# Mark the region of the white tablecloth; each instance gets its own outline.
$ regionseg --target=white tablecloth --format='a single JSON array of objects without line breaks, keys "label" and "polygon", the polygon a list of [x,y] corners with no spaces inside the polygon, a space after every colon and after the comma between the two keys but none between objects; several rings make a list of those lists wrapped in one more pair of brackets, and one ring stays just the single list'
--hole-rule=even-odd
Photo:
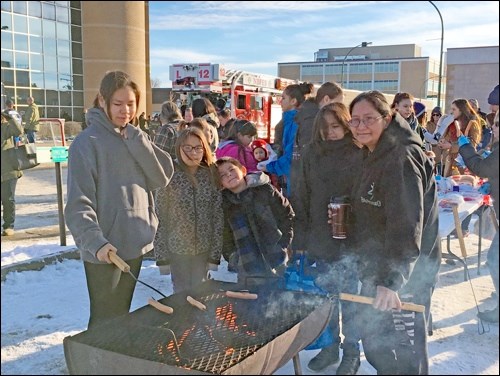
[{"label": "white tablecloth", "polygon": [[[447,210],[439,209],[439,236],[442,238],[447,237],[451,232],[455,230],[455,224],[453,216],[453,212],[451,209]],[[460,222],[464,220],[467,216],[473,213],[482,206],[482,200],[478,200],[474,201],[466,201],[458,206],[458,210]]]}]

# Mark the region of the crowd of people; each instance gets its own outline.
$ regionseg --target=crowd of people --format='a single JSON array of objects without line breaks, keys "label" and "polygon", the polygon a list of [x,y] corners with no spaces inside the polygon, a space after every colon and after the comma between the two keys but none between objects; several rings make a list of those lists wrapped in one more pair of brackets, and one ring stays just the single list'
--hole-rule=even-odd
[{"label": "crowd of people", "polygon": [[[364,305],[336,300],[328,326],[333,338],[308,364],[309,369],[319,372],[341,359],[336,374],[356,374],[360,366],[360,343],[368,361],[381,374],[428,374],[427,340],[431,300],[441,261],[441,240],[438,235],[438,199],[435,176],[470,173],[489,180],[496,214],[498,209],[498,84],[488,98],[493,117],[480,111],[475,100],[455,99],[450,105],[451,120],[445,130],[442,126],[443,111],[435,106],[428,121],[426,105],[415,101],[411,93],[398,93],[391,104],[380,91],[362,92],[346,107],[341,86],[327,81],[315,92],[312,83],[287,85],[280,100],[283,113],[273,145],[257,137],[257,126],[250,121],[230,118],[230,113],[204,98],[195,99],[189,108],[180,108],[172,101],[163,102],[156,130],[151,133],[144,113],[135,121],[141,95],[139,87],[127,73],[115,70],[104,75],[93,106],[86,114],[86,126],[69,148],[66,219],[84,263],[90,302],[89,329],[130,310],[136,279],[115,277],[122,272],[113,265],[114,254],[129,263],[133,276],[138,277],[145,253],[153,252],[161,275],[171,275],[174,293],[190,290],[207,279],[211,270],[216,270],[223,257],[242,285],[250,279],[285,278],[287,267],[296,262],[299,255],[308,254],[308,266],[315,269],[315,284],[329,294],[350,293],[373,298],[373,305]],[[331,230],[334,214],[327,204],[338,198],[350,204],[346,238],[333,238]],[[5,224],[13,227],[14,216],[7,198],[14,195],[11,180],[19,178],[22,172],[5,171],[2,157],[2,201]],[[22,131],[18,121],[2,112],[2,149],[12,147],[12,139]],[[498,298],[498,230],[488,254],[488,263]],[[414,302],[426,307],[425,314],[402,310],[403,302]],[[493,311],[479,312],[480,319],[498,323],[498,305]],[[458,154],[463,156],[465,167],[455,165]]]}]

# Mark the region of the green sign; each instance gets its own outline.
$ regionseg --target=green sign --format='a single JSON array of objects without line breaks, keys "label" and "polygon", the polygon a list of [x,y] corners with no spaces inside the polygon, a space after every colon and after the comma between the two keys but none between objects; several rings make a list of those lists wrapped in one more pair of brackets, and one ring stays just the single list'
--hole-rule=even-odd
[{"label": "green sign", "polygon": [[67,162],[68,158],[68,146],[54,146],[56,147],[51,147],[50,150],[52,162]]}]

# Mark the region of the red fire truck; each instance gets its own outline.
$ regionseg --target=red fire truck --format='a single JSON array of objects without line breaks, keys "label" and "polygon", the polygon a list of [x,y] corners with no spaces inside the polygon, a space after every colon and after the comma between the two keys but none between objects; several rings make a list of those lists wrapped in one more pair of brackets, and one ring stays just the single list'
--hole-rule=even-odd
[{"label": "red fire truck", "polygon": [[240,70],[226,69],[222,64],[200,63],[194,64],[175,64],[170,67],[170,78],[172,82],[172,91],[179,95],[180,102],[189,106],[193,100],[199,97],[208,97],[215,105],[219,99],[223,99],[230,110],[232,118],[244,119],[254,122],[258,130],[258,137],[270,142],[274,142],[274,128],[281,118],[282,114],[280,104],[282,92],[286,86],[297,81],[268,75],[245,72]]}]

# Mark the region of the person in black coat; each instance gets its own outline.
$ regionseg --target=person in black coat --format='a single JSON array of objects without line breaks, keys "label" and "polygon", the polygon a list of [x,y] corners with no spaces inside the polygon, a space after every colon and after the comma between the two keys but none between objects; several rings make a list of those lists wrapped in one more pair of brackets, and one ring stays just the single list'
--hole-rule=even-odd
[{"label": "person in black coat", "polygon": [[[499,113],[497,110],[494,120],[492,129],[493,133],[493,143],[491,153],[485,158],[478,154],[466,136],[460,136],[458,140],[459,146],[459,154],[463,157],[465,165],[475,174],[481,177],[488,179],[489,187],[489,192],[482,192],[492,194],[494,210],[498,222],[499,204],[499,172],[498,168],[499,164]],[[499,232],[497,230],[487,255],[488,266],[495,288],[497,299],[497,306],[492,310],[477,313],[478,317],[483,320],[490,322],[498,323],[499,319],[499,307],[498,303],[499,291]]]},{"label": "person in black coat", "polygon": [[362,284],[361,295],[374,297],[373,305],[358,305],[359,327],[366,357],[369,363],[376,368],[378,374],[428,374],[427,333],[425,316],[414,312],[402,311],[401,299],[408,299],[421,304],[430,299],[430,287],[435,283],[441,261],[440,240],[438,236],[438,206],[433,164],[422,149],[422,139],[398,113],[392,113],[390,106],[383,94],[377,91],[360,93],[350,104],[351,119],[350,124],[354,136],[363,146],[363,158],[361,176],[352,196],[355,246],[360,261],[358,270]]},{"label": "person in black coat", "polygon": [[[296,212],[296,221],[294,225],[295,235],[293,245],[293,250],[307,250],[309,255],[316,261],[317,277],[314,283],[333,295],[342,293],[358,294],[358,280],[356,258],[349,246],[346,245],[347,239],[332,239],[331,227],[328,223],[328,208],[331,198],[349,196],[361,167],[361,150],[355,143],[348,123],[350,116],[347,107],[341,103],[332,103],[321,108],[315,118],[312,134],[312,142],[304,147],[299,171],[297,175],[296,198],[293,205]],[[342,361],[337,370],[337,374],[355,374],[360,367],[359,334],[355,324],[356,310],[356,303],[342,302],[342,332],[344,339],[342,344],[343,352]],[[337,300],[333,306],[332,316],[329,323],[333,336],[333,343],[325,347],[309,362],[308,367],[314,371],[320,371],[328,366],[337,362],[339,358],[340,334],[340,304]]]}]

